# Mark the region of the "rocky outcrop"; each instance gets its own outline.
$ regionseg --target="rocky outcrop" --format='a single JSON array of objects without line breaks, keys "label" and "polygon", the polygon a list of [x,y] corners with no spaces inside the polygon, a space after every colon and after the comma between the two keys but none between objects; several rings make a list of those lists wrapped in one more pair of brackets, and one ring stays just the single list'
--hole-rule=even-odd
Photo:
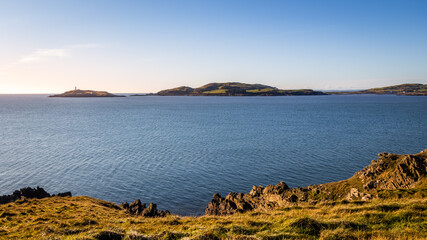
[{"label": "rocky outcrop", "polygon": [[120,204],[120,207],[126,210],[126,212],[132,215],[135,215],[147,217],[164,217],[170,214],[170,212],[169,211],[157,210],[157,205],[153,203],[150,203],[148,207],[147,207],[145,203],[142,204],[140,200],[138,199],[136,200],[130,204],[126,202]]},{"label": "rocky outcrop", "polygon": [[366,167],[361,171],[354,174],[362,181],[365,192],[366,191],[388,189],[406,189],[415,187],[421,178],[425,177],[427,173],[427,159],[424,154],[426,151],[416,155],[400,155],[384,153],[379,154],[378,160],[373,160],[370,165]]},{"label": "rocky outcrop", "polygon": [[48,193],[42,188],[38,187],[34,188],[27,187],[19,190],[14,191],[13,194],[0,196],[0,204],[4,204],[6,203],[13,202],[22,198],[23,197],[28,198],[26,199],[31,199],[35,198],[40,199],[53,196],[57,196],[62,197],[71,196],[71,192],[67,192],[55,194],[52,195]]},{"label": "rocky outcrop", "polygon": [[206,215],[226,215],[236,213],[241,213],[250,210],[254,209],[254,207],[251,203],[250,199],[246,198],[245,200],[245,195],[241,193],[231,193],[226,196],[226,198],[221,197],[219,193],[215,193],[212,200],[208,205],[208,206],[205,210]]},{"label": "rocky outcrop", "polygon": [[352,177],[346,180],[336,182],[317,185],[313,185],[301,188],[289,188],[283,181],[276,185],[270,185],[266,187],[258,186],[253,186],[251,191],[247,194],[239,193],[230,193],[224,198],[217,193],[213,196],[213,198],[205,209],[206,215],[225,215],[244,212],[257,209],[269,209],[302,203],[313,204],[324,201],[333,200],[357,200],[368,201],[377,196],[377,191],[387,189],[403,189],[414,188],[425,184],[427,172],[427,149],[417,154],[409,155],[403,155],[383,153],[379,154],[378,160],[373,160],[370,165],[358,172]]},{"label": "rocky outcrop", "polygon": [[270,185],[265,187],[259,186],[253,186],[251,191],[247,194],[239,193],[229,193],[225,198],[221,197],[219,193],[214,194],[213,198],[205,210],[205,214],[210,215],[226,215],[236,213],[242,213],[251,210],[263,208],[264,209],[269,209],[283,205],[283,203],[290,203],[298,201],[299,197],[295,194],[302,191],[295,189],[290,189],[286,183],[282,182],[276,185]]},{"label": "rocky outcrop", "polygon": [[358,192],[360,191],[356,188],[351,188],[349,193],[347,194],[346,199],[347,200],[360,200],[365,201],[370,200],[374,197],[371,194],[363,192]]}]

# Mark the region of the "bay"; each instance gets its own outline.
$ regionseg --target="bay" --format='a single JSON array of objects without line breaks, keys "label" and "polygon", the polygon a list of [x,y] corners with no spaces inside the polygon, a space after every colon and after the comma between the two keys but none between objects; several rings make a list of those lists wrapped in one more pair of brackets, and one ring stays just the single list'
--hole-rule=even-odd
[{"label": "bay", "polygon": [[161,97],[157,96],[116,98],[49,98],[45,95],[0,95],[0,194],[9,194],[14,190],[28,186],[40,186],[52,193],[70,191],[75,195],[85,195],[117,203],[139,199],[143,202],[156,202],[160,209],[167,209],[174,213],[184,215],[201,215],[214,193],[249,192],[252,186],[274,184],[283,181],[292,187],[304,186],[346,179],[371,162],[381,151],[404,154],[419,152],[427,147],[427,97],[380,95],[349,95],[274,97]]}]

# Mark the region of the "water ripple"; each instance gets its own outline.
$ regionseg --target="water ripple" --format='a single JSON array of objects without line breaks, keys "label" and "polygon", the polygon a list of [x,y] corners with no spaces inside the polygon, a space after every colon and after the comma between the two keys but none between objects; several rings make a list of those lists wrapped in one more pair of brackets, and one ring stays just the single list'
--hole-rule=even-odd
[{"label": "water ripple", "polygon": [[248,192],[252,185],[266,185],[284,181],[293,187],[335,181],[347,178],[367,164],[380,152],[415,153],[427,147],[427,97],[369,96],[264,97],[222,97],[163,97],[100,99],[52,99],[42,95],[0,95],[0,171],[0,194],[7,194],[16,189],[27,186],[42,186],[50,192],[72,191],[76,195],[87,195],[118,203],[139,198],[145,202],[157,202],[160,208],[171,209],[174,213],[200,215],[214,193]]}]

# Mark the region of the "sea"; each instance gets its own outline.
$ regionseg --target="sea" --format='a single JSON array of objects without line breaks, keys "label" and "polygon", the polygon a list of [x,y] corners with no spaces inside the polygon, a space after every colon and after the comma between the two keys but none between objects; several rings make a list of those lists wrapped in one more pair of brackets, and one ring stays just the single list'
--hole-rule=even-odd
[{"label": "sea", "polygon": [[304,186],[342,180],[350,177],[367,165],[382,152],[405,154],[417,153],[427,148],[427,97],[380,95],[281,96],[277,97],[175,97],[156,96],[113,98],[50,98],[46,95],[0,95],[0,195],[11,194],[15,189],[40,186],[50,193],[71,191],[73,195],[84,195],[116,203],[131,202],[138,198],[147,203],[154,202],[158,207],[180,215],[202,215],[214,193],[219,193],[223,196],[230,192],[249,192],[253,185],[270,185],[283,181],[291,187]]}]

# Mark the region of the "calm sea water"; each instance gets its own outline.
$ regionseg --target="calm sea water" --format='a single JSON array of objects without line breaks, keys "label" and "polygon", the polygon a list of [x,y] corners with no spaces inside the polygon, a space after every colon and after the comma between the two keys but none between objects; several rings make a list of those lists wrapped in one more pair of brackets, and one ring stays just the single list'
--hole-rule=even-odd
[{"label": "calm sea water", "polygon": [[366,95],[279,97],[137,97],[115,98],[48,98],[44,95],[0,95],[0,194],[10,194],[13,190],[28,186],[40,186],[52,193],[70,191],[75,195],[86,195],[118,203],[139,198],[144,202],[156,202],[161,209],[169,209],[174,213],[186,215],[200,215],[216,191],[222,194],[230,192],[248,192],[252,185],[275,184],[282,180],[292,187],[342,180],[351,176],[366,165],[381,152],[406,153],[417,153],[427,147],[427,97],[384,96]]}]

